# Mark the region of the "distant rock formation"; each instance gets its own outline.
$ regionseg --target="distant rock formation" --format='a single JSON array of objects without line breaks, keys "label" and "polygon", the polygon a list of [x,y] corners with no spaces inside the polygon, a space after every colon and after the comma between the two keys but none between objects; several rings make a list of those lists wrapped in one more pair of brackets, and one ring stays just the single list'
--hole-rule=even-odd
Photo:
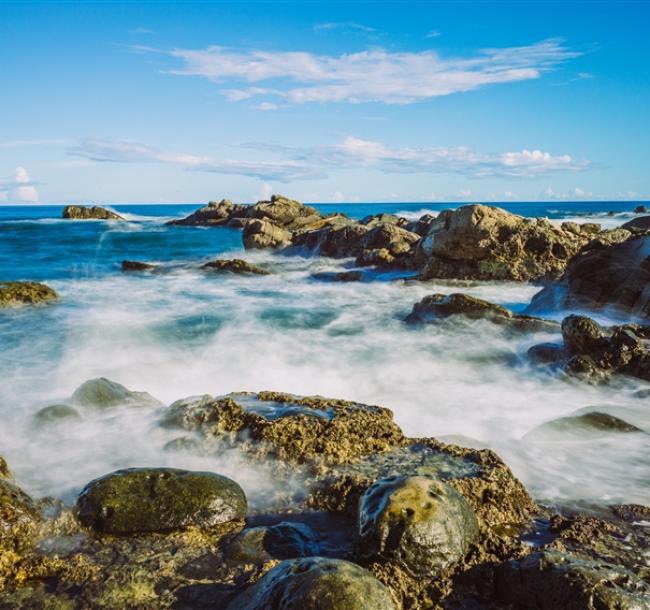
[{"label": "distant rock formation", "polygon": [[118,214],[101,206],[92,206],[90,207],[74,205],[69,205],[64,208],[62,217],[65,219],[82,220],[115,220],[122,221],[125,219]]}]

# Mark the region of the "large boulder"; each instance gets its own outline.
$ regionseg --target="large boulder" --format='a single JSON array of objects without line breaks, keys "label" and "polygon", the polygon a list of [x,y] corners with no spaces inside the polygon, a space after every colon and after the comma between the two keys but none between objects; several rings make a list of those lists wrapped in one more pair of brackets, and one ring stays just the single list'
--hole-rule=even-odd
[{"label": "large boulder", "polygon": [[250,208],[247,215],[250,218],[266,220],[277,226],[290,230],[295,230],[310,224],[322,218],[321,214],[314,208],[280,195],[272,195],[270,201],[260,201]]},{"label": "large boulder", "polygon": [[227,224],[230,219],[238,215],[244,215],[248,206],[233,204],[229,199],[223,199],[219,202],[211,201],[205,206],[197,210],[185,218],[168,221],[168,225],[189,226],[219,226]]},{"label": "large boulder", "polygon": [[243,244],[246,249],[251,249],[282,248],[290,245],[292,236],[291,231],[284,229],[270,221],[266,220],[255,219],[247,222],[243,229]]},{"label": "large boulder", "polygon": [[115,220],[122,221],[125,219],[118,214],[101,206],[92,206],[90,207],[74,205],[69,205],[64,208],[62,215],[63,219],[86,220]]},{"label": "large boulder", "polygon": [[293,246],[309,251],[311,254],[336,258],[343,258],[357,256],[363,251],[359,240],[371,230],[367,226],[349,221],[340,221],[319,229],[305,232],[300,232],[295,235],[292,241]]},{"label": "large boulder", "polygon": [[396,610],[388,588],[375,578],[372,573],[351,562],[321,557],[285,560],[268,572],[257,582],[237,597],[227,606],[228,610]]},{"label": "large boulder", "polygon": [[88,483],[77,499],[78,518],[83,525],[104,533],[125,535],[129,534],[155,532],[167,532],[190,527],[209,528],[244,519],[247,511],[246,497],[240,486],[229,478],[214,473],[189,471],[170,468],[131,468],[114,472]]},{"label": "large boulder", "polygon": [[73,392],[71,399],[72,403],[79,406],[103,408],[121,405],[156,406],[160,406],[162,403],[146,392],[128,390],[126,387],[118,383],[102,377],[86,381]]},{"label": "large boulder", "polygon": [[368,265],[391,266],[399,260],[407,259],[414,245],[420,240],[420,236],[394,224],[388,223],[381,223],[363,235],[359,241],[360,253],[357,257],[357,264]]},{"label": "large boulder", "polygon": [[258,266],[241,259],[217,259],[202,265],[202,269],[217,273],[230,273],[240,275],[270,275],[270,272]]},{"label": "large boulder", "polygon": [[446,278],[488,280],[513,280],[526,281],[559,276],[568,262],[593,235],[590,231],[575,231],[555,226],[546,219],[534,219],[517,216],[499,208],[476,204],[463,206],[456,210],[444,210],[432,221],[428,232],[419,243],[416,257],[422,268],[421,279]]},{"label": "large boulder", "polygon": [[[646,231],[650,230],[650,216],[640,216],[629,221],[622,225],[620,229],[625,229],[631,231]],[[647,212],[647,210],[644,211]]]},{"label": "large boulder", "polygon": [[44,284],[35,282],[17,281],[0,282],[0,307],[12,307],[44,303],[58,299],[58,294],[51,288]]},{"label": "large boulder", "polygon": [[650,319],[650,234],[634,235],[627,231],[618,230],[593,241],[571,260],[560,281],[543,289],[534,296],[528,311],[536,312],[554,309],[576,309],[611,310],[616,313],[643,319]]},{"label": "large boulder", "polygon": [[472,544],[478,540],[479,530],[477,518],[467,500],[453,488],[438,481],[422,476],[402,476],[380,480],[368,489],[361,498],[359,508],[359,534],[362,551],[369,557],[378,557],[397,563],[415,577],[436,577],[463,559]]},{"label": "large boulder", "polygon": [[452,316],[460,316],[470,319],[486,319],[496,324],[506,326],[514,330],[537,332],[538,331],[554,331],[559,330],[559,325],[554,322],[525,315],[515,314],[506,308],[472,296],[461,293],[443,294],[436,293],[425,297],[419,302],[414,305],[412,311],[404,320],[408,323],[413,324],[434,323]]}]

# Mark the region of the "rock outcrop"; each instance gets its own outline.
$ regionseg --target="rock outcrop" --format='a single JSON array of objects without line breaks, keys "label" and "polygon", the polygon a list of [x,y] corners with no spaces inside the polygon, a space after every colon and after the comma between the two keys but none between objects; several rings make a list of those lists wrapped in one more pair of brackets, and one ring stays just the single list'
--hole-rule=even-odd
[{"label": "rock outcrop", "polygon": [[537,281],[560,276],[569,261],[592,237],[593,228],[582,228],[575,223],[557,227],[545,219],[524,218],[494,207],[476,204],[463,206],[455,210],[444,210],[432,221],[426,234],[419,243],[415,257],[422,268],[420,278]]},{"label": "rock outcrop", "polygon": [[230,273],[240,275],[270,275],[269,271],[263,268],[248,262],[242,259],[217,259],[201,265],[203,270],[218,273]]},{"label": "rock outcrop", "polygon": [[122,221],[125,219],[118,214],[101,206],[88,206],[69,205],[64,208],[62,216],[64,219],[83,220],[113,220]]},{"label": "rock outcrop", "polygon": [[150,271],[155,269],[156,265],[140,261],[124,260],[121,264],[121,270],[125,272],[135,272]]},{"label": "rock outcrop", "polygon": [[49,302],[58,299],[58,294],[53,289],[44,284],[35,282],[17,281],[0,282],[0,307],[14,307],[24,305],[31,305]]},{"label": "rock outcrop", "polygon": [[158,400],[146,392],[134,391],[129,390],[124,386],[118,383],[105,378],[96,378],[85,382],[75,390],[71,397],[71,402],[77,406],[97,408],[104,408],[122,405],[143,406],[160,406],[161,404]]},{"label": "rock outcrop", "polygon": [[77,499],[77,513],[81,524],[102,533],[121,535],[154,532],[166,532],[190,527],[209,528],[244,519],[247,511],[247,502],[244,492],[237,483],[228,478],[214,473],[189,471],[170,468],[130,468],[112,473],[88,483]]},{"label": "rock outcrop", "polygon": [[406,323],[419,324],[434,323],[453,316],[460,316],[470,319],[484,319],[513,330],[521,331],[538,332],[544,331],[551,332],[560,330],[558,323],[526,315],[516,314],[506,308],[472,296],[461,293],[443,294],[438,293],[425,297],[413,306],[412,312],[405,319]]},{"label": "rock outcrop", "polygon": [[553,364],[560,367],[569,375],[596,383],[607,381],[614,375],[626,375],[650,381],[650,327],[631,324],[604,328],[592,319],[584,316],[572,315],[564,319],[561,327],[564,345],[546,344],[534,346],[528,351],[533,361]]},{"label": "rock outcrop", "polygon": [[624,228],[609,232],[605,232],[586,246],[570,262],[561,278],[557,283],[547,286],[534,296],[528,311],[532,313],[551,310],[574,309],[610,310],[612,313],[645,320],[650,319],[650,234],[633,235]]}]

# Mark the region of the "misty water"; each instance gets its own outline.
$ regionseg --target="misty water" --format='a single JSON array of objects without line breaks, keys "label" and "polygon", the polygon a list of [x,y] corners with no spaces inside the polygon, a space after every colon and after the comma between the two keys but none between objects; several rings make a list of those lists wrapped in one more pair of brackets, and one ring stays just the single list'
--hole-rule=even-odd
[{"label": "misty water", "polygon": [[[240,232],[234,229],[166,227],[164,221],[184,215],[197,206],[136,206],[115,208],[127,215],[128,223],[59,221],[60,207],[4,207],[0,211],[0,280],[21,279],[45,281],[62,295],[58,305],[0,311],[0,452],[11,465],[21,486],[37,496],[50,495],[70,500],[88,480],[124,466],[172,466],[217,471],[237,479],[255,506],[263,506],[278,490],[263,466],[246,464],[234,451],[216,456],[163,451],[163,446],[179,433],[159,427],[160,407],[128,407],[82,412],[83,419],[50,426],[35,426],[34,414],[44,406],[61,403],[86,379],[103,376],[136,390],[145,390],[166,404],[193,395],[268,390],[342,398],[389,407],[407,436],[426,436],[496,450],[538,500],[561,503],[650,502],[650,436],[646,434],[533,434],[542,423],[583,410],[605,411],[650,432],[650,399],[634,397],[644,382],[623,379],[611,386],[592,386],[559,378],[557,374],[531,365],[525,357],[528,347],[560,336],[546,333],[513,335],[486,321],[451,320],[415,329],[402,322],[415,302],[434,292],[466,292],[521,311],[539,288],[515,283],[452,284],[409,281],[407,277],[371,272],[362,283],[332,283],[313,278],[316,273],[352,268],[354,262],[243,251]],[[616,226],[629,219],[629,205],[614,204],[598,209],[566,204],[561,209],[551,204],[512,211]],[[271,269],[273,275],[248,277],[203,273],[195,267],[216,257],[242,257]],[[356,217],[381,210],[416,216],[441,209],[433,205],[352,206],[345,210]],[[178,264],[166,274],[124,274],[119,269],[123,258]]]}]

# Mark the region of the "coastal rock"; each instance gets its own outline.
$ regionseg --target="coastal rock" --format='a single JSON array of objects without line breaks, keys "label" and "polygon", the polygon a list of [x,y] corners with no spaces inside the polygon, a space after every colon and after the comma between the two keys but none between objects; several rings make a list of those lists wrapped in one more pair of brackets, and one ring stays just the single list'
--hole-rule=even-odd
[{"label": "coastal rock", "polygon": [[73,205],[69,205],[64,208],[62,216],[64,219],[85,220],[93,219],[102,220],[117,220],[122,221],[125,219],[118,214],[101,206],[93,206],[89,207]]},{"label": "coastal rock", "polygon": [[360,223],[371,228],[377,227],[384,224],[390,224],[405,228],[409,221],[401,217],[392,214],[384,213],[379,213],[377,214],[367,216],[361,219]]},{"label": "coastal rock", "polygon": [[397,563],[415,577],[434,577],[443,573],[465,556],[471,545],[478,540],[479,532],[477,518],[468,503],[455,489],[435,480],[420,476],[414,477],[401,476],[380,480],[367,490],[361,498],[359,508],[359,532],[362,551],[370,557],[378,557]]},{"label": "coastal rock", "polygon": [[227,606],[227,610],[289,610],[294,608],[304,610],[396,610],[388,588],[375,578],[371,573],[357,565],[343,560],[318,557],[283,561],[267,573],[256,583],[236,598]]},{"label": "coastal rock", "polygon": [[[570,375],[597,383],[607,381],[613,374],[622,374],[650,381],[650,327],[631,324],[605,328],[586,316],[571,315],[564,319],[561,326],[564,345],[555,350],[556,361],[561,363],[565,372]],[[542,346],[534,346],[528,353],[534,358],[546,351]]]},{"label": "coastal rock", "polygon": [[146,392],[131,391],[122,385],[102,377],[89,380],[85,382],[75,390],[71,398],[72,403],[84,407],[95,407],[102,408],[123,405],[159,406],[162,404],[158,400]]},{"label": "coastal rock", "polygon": [[221,273],[230,273],[240,275],[270,275],[270,272],[258,266],[241,259],[217,259],[202,265],[202,269],[209,271]]},{"label": "coastal rock", "polygon": [[435,216],[431,214],[425,214],[417,220],[412,221],[407,223],[404,228],[423,237],[427,234],[431,225],[435,218]]},{"label": "coastal rock", "polygon": [[646,214],[650,212],[650,211],[647,206],[643,205],[639,205],[634,209],[634,213],[639,214]]},{"label": "coastal rock", "polygon": [[633,232],[636,231],[646,231],[650,230],[650,216],[640,216],[642,217],[635,218],[623,224],[620,228],[626,230]]},{"label": "coastal rock", "polygon": [[346,463],[375,452],[386,451],[400,442],[404,436],[392,419],[392,414],[388,409],[347,401],[317,397],[303,397],[277,392],[261,392],[257,394],[232,394],[226,397],[214,398],[208,395],[199,398],[176,401],[167,409],[162,425],[193,431],[200,430],[213,436],[236,437],[242,450],[254,452],[257,456],[266,454],[277,459],[296,463],[319,462],[326,464]]},{"label": "coastal rock", "polygon": [[360,239],[371,230],[363,224],[348,221],[341,223],[334,223],[320,229],[298,233],[294,237],[292,241],[293,246],[309,251],[311,254],[336,258],[344,258],[357,256],[361,251]]},{"label": "coastal rock", "polygon": [[261,201],[252,206],[247,214],[249,218],[266,220],[276,226],[291,230],[295,230],[305,226],[322,218],[320,213],[314,208],[280,195],[272,195],[270,201]]},{"label": "coastal rock", "polygon": [[416,258],[422,267],[421,279],[440,278],[533,281],[560,276],[567,263],[592,236],[585,232],[578,233],[557,227],[547,220],[526,218],[512,214],[498,208],[476,204],[463,206],[455,210],[443,210],[432,222],[427,233],[418,244]]},{"label": "coastal rock", "polygon": [[38,425],[46,425],[58,423],[65,421],[77,420],[81,418],[79,412],[74,408],[64,404],[57,404],[55,405],[47,406],[37,412],[34,417],[35,421]]},{"label": "coastal rock", "polygon": [[243,244],[246,249],[250,249],[281,248],[290,245],[292,236],[291,232],[267,220],[254,219],[247,222],[243,229]]},{"label": "coastal rock", "polygon": [[569,437],[596,437],[614,433],[615,434],[644,433],[641,429],[619,418],[606,413],[595,411],[555,419],[540,425],[524,436],[525,440],[553,441]]},{"label": "coastal rock", "polygon": [[[0,557],[2,557],[3,549],[12,551],[23,546],[35,523],[39,518],[37,506],[33,499],[13,482],[11,474],[4,459],[0,457],[0,467],[2,471],[0,478]],[[5,567],[0,558],[0,582]]]},{"label": "coastal rock", "polygon": [[404,259],[409,255],[414,244],[419,241],[420,236],[394,224],[382,223],[361,236],[358,246],[362,251],[357,256],[356,262],[360,265],[367,265],[390,266],[398,259]]},{"label": "coastal rock", "polygon": [[650,318],[650,235],[633,235],[628,231],[620,229],[615,232],[604,232],[571,260],[561,279],[557,282],[544,288],[534,296],[528,310],[532,313],[551,310],[574,309],[610,310],[615,313],[646,320]]},{"label": "coastal rock", "polygon": [[300,523],[283,522],[273,525],[248,528],[236,535],[227,545],[226,554],[229,562],[262,564],[267,561],[276,559],[280,560],[314,556],[318,553],[318,546],[315,533],[307,526]]},{"label": "coastal rock", "polygon": [[229,199],[223,199],[219,202],[211,201],[205,206],[199,209],[183,219],[178,219],[167,222],[168,225],[187,226],[219,226],[224,225],[236,214],[244,214],[247,206],[239,205],[234,205]]},{"label": "coastal rock", "polygon": [[14,307],[24,305],[41,304],[58,299],[58,294],[51,288],[44,284],[35,282],[17,281],[0,282],[0,307]]},{"label": "coastal rock", "polygon": [[559,330],[559,325],[554,322],[525,315],[515,314],[506,308],[472,296],[461,293],[443,294],[436,293],[425,297],[419,302],[414,305],[412,311],[404,320],[408,323],[413,324],[434,323],[446,318],[459,315],[471,319],[486,319],[496,324],[503,325],[515,330],[535,332],[546,331],[551,332]]},{"label": "coastal rock", "polygon": [[124,272],[134,272],[147,271],[155,269],[156,265],[149,263],[139,261],[125,260],[121,264],[121,270]]},{"label": "coastal rock", "polygon": [[547,342],[545,343],[535,345],[530,348],[527,353],[529,359],[533,362],[539,364],[553,364],[559,362],[567,357],[567,353],[563,345],[560,344]]},{"label": "coastal rock", "polygon": [[77,500],[78,518],[82,525],[92,528],[99,532],[119,535],[154,532],[167,532],[189,527],[210,528],[245,518],[247,509],[246,497],[240,486],[230,479],[214,473],[189,471],[169,468],[131,468],[117,471],[90,482],[82,491]]}]

